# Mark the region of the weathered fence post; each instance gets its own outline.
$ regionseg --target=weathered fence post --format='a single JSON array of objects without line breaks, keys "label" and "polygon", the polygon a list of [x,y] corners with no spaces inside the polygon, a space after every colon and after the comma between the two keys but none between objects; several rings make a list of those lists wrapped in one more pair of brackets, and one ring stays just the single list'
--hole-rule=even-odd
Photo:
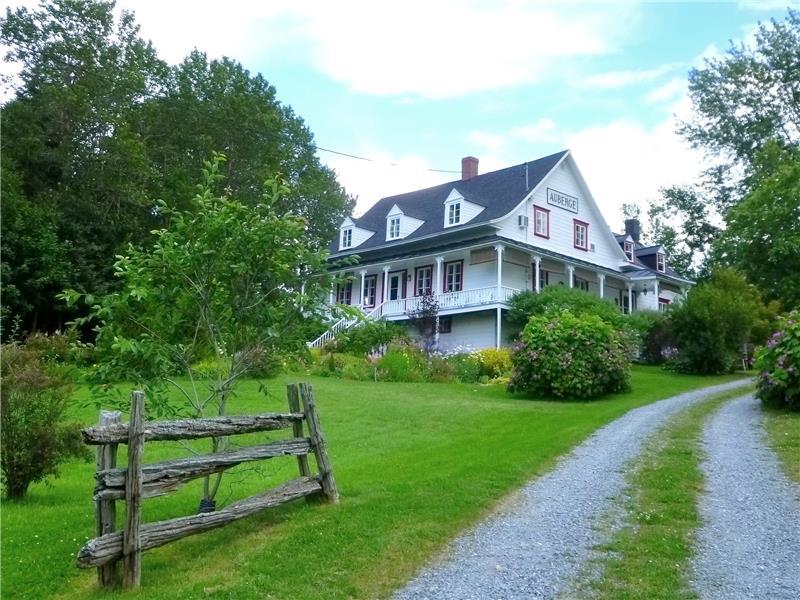
[{"label": "weathered fence post", "polygon": [[[95,504],[96,518],[96,529],[97,537],[110,533],[115,530],[116,508],[114,500],[102,500],[98,499]],[[96,473],[114,468],[116,464],[118,443],[98,445],[96,453]],[[114,584],[116,577],[116,561],[97,568],[98,582],[101,587],[106,587]],[[121,423],[121,413],[117,411],[106,411],[102,410],[97,424],[101,427]]]},{"label": "weathered fence post", "polygon": [[[291,413],[301,413],[300,400],[300,392],[297,384],[289,384],[287,387],[287,394],[289,409]],[[307,477],[311,475],[307,454],[297,455],[297,459],[300,475]],[[297,421],[293,423],[293,437],[300,438],[304,437],[303,426],[302,421]]]},{"label": "weathered fence post", "polygon": [[128,462],[125,485],[126,515],[126,521],[123,533],[123,541],[124,587],[139,587],[141,579],[141,554],[140,535],[141,503],[143,490],[142,471],[142,458],[144,447],[144,393],[140,391],[133,391],[131,397],[131,406],[128,437]]},{"label": "weathered fence post", "polygon": [[331,502],[335,504],[339,502],[339,495],[333,475],[332,468],[328,457],[326,443],[321,428],[315,405],[312,387],[306,383],[300,383],[300,390],[305,416],[314,449],[315,456],[319,471],[322,488],[325,494]]}]

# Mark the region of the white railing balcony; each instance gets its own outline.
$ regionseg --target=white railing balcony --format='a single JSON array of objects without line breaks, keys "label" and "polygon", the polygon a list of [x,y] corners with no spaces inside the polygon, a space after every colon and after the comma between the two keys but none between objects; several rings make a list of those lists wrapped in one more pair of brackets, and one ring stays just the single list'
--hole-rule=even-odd
[{"label": "white railing balcony", "polygon": [[[440,311],[456,310],[463,308],[502,303],[506,303],[518,290],[507,287],[490,286],[482,288],[452,292],[441,293],[436,295]],[[411,297],[409,298],[386,301],[380,308],[380,316],[396,316],[413,312],[419,309],[421,301],[421,297]]]}]

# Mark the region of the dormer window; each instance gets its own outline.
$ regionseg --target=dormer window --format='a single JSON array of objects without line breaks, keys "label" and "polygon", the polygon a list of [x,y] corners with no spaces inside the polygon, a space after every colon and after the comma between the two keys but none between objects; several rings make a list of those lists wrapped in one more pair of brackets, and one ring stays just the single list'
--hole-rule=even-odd
[{"label": "dormer window", "polygon": [[660,252],[656,256],[656,263],[657,271],[661,272],[665,272],[666,267],[665,254]]},{"label": "dormer window", "polygon": [[623,245],[624,247],[624,252],[629,262],[634,262],[634,243],[631,241],[625,241]]},{"label": "dormer window", "polygon": [[398,215],[397,217],[390,217],[388,225],[388,239],[398,239],[400,236],[400,223],[401,219]]},{"label": "dormer window", "polygon": [[352,247],[352,237],[353,231],[352,227],[341,230],[341,238],[340,245],[341,249],[344,249]]},{"label": "dormer window", "polygon": [[456,202],[448,205],[448,225],[458,225],[461,221],[461,202]]}]

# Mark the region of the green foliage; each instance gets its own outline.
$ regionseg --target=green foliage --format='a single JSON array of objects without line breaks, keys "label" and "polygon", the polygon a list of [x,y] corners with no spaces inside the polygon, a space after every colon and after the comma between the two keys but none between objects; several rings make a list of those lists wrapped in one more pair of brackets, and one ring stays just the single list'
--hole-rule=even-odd
[{"label": "green foliage", "polygon": [[478,382],[481,376],[481,362],[475,354],[463,353],[446,356],[446,361],[453,367],[456,380],[462,383],[474,383]]},{"label": "green foliage", "polygon": [[408,323],[411,328],[417,331],[419,335],[419,344],[426,355],[430,355],[436,350],[439,307],[438,301],[431,291],[420,297],[418,307],[408,314]]},{"label": "green foliage", "polygon": [[384,346],[395,341],[405,342],[409,341],[406,328],[395,322],[380,320],[369,320],[350,328],[337,335],[332,344],[336,352],[365,356],[377,348]]},{"label": "green foliage", "polygon": [[757,383],[757,395],[765,405],[778,408],[786,408],[800,412],[800,312],[794,311],[779,321],[779,329],[770,337],[765,346],[759,349],[756,356],[756,367],[759,372]]},{"label": "green foliage", "polygon": [[576,315],[564,309],[561,313],[548,312],[543,315],[531,317],[520,337],[520,341],[513,353],[513,369],[509,390],[533,396],[590,399],[604,394],[628,389],[630,376],[629,351],[624,336],[610,324],[593,314]]},{"label": "green foliage", "polygon": [[81,438],[79,424],[62,424],[70,392],[70,387],[65,377],[45,365],[38,349],[14,343],[3,346],[0,358],[2,382],[0,389],[0,424],[2,428],[2,437],[0,443],[0,461],[3,485],[8,498],[24,498],[30,484],[58,474],[58,466],[71,457],[84,456],[87,452]]},{"label": "green foliage", "polygon": [[512,366],[512,362],[511,351],[507,348],[487,348],[474,353],[480,364],[480,376],[485,376],[490,379],[494,379],[506,376],[511,372]]},{"label": "green foliage", "polygon": [[531,316],[540,316],[552,313],[558,313],[567,310],[576,315],[595,315],[616,328],[624,326],[624,317],[613,303],[575,288],[570,289],[564,286],[547,286],[539,293],[528,291],[523,291],[516,294],[511,298],[508,322],[521,328],[526,326]]},{"label": "green foliage", "polygon": [[638,361],[647,364],[663,364],[674,352],[674,343],[672,338],[670,321],[666,313],[655,311],[635,311],[626,317],[628,329],[635,337],[638,350]]},{"label": "green foliage", "polygon": [[[708,154],[732,160],[733,165],[749,167],[756,153],[771,139],[777,139],[783,144],[798,144],[800,128],[800,79],[797,74],[800,51],[800,12],[789,10],[785,20],[759,24],[753,47],[731,45],[726,54],[719,57],[706,58],[703,67],[691,70],[689,76],[689,94],[693,107],[693,118],[682,125],[681,133],[696,146],[706,149]],[[775,93],[764,93],[772,89]]]},{"label": "green foliage", "polygon": [[800,205],[800,148],[781,148],[775,141],[767,144],[757,157],[755,167],[757,171],[751,191],[725,215],[726,228],[715,247],[715,260],[719,263],[735,266],[763,291],[766,299],[780,301],[786,309],[800,306]]},{"label": "green foliage", "polygon": [[674,364],[677,369],[684,372],[705,374],[732,372],[740,364],[744,343],[762,343],[760,336],[771,316],[763,304],[759,291],[736,272],[729,270],[720,270],[713,275],[711,279],[692,288],[684,301],[673,306],[670,311],[670,319],[674,340],[679,353]]},{"label": "green foliage", "polygon": [[[173,209],[159,202],[159,211],[169,218],[169,228],[154,231],[155,243],[149,248],[129,247],[125,255],[119,256],[115,267],[121,283],[120,290],[97,300],[90,296],[83,299],[92,307],[89,319],[97,323],[97,353],[102,360],[95,376],[102,382],[127,380],[146,387],[149,410],[159,414],[186,412],[199,417],[212,408],[221,415],[238,379],[247,374],[270,372],[281,353],[305,347],[297,325],[313,317],[322,304],[331,282],[326,273],[326,251],[309,249],[303,242],[307,226],[302,218],[275,212],[275,202],[286,194],[285,186],[269,181],[261,201],[252,207],[228,196],[214,193],[221,178],[219,169],[224,157],[219,156],[205,165],[205,179],[189,210]],[[182,388],[184,402],[182,406],[168,404],[162,390],[176,372],[199,378],[205,385]],[[195,371],[191,366],[205,359],[204,371]],[[67,292],[64,297],[75,302],[76,294]]]},{"label": "green foliage", "polygon": [[377,364],[380,379],[385,381],[404,382],[422,382],[428,380],[430,370],[428,361],[422,351],[410,345],[392,345],[379,360]]},{"label": "green foliage", "polygon": [[0,24],[0,42],[7,51],[6,58],[20,65],[20,72],[9,80],[15,96],[3,105],[2,240],[3,316],[22,315],[26,330],[61,328],[66,307],[53,302],[56,292],[68,288],[100,296],[117,289],[113,259],[129,245],[150,243],[152,230],[168,226],[168,216],[155,210],[154,198],[163,198],[177,208],[189,210],[202,159],[223,148],[229,157],[226,173],[230,194],[251,207],[261,202],[262,181],[283,176],[291,183],[288,193],[274,201],[276,211],[305,217],[308,225],[303,238],[312,246],[325,247],[354,204],[337,182],[333,171],[319,162],[311,133],[301,118],[277,100],[275,89],[260,75],[253,75],[231,59],[211,60],[196,50],[177,66],[168,66],[141,36],[132,13],[122,9],[115,18],[114,2],[89,0],[54,0],[33,8],[7,8]]}]

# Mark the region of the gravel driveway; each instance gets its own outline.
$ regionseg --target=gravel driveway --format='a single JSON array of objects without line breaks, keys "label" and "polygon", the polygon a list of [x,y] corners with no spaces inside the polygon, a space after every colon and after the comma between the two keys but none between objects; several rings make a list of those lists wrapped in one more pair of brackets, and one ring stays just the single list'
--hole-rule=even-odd
[{"label": "gravel driveway", "polygon": [[727,600],[763,599],[778,600],[795,600],[800,598],[800,487],[792,483],[780,469],[776,456],[766,447],[762,413],[757,400],[751,395],[725,404],[709,421],[704,432],[703,442],[707,458],[703,466],[707,481],[705,494],[701,496],[700,511],[704,524],[698,535],[694,572],[695,588],[702,599]]},{"label": "gravel driveway", "polygon": [[394,597],[401,599],[479,599],[552,598],[568,589],[572,579],[577,576],[594,546],[609,539],[613,531],[607,527],[600,533],[601,516],[609,514],[614,505],[614,497],[625,488],[625,465],[639,454],[646,439],[679,410],[712,394],[736,388],[748,382],[742,380],[687,393],[632,410],[599,430],[560,461],[552,472],[527,484],[515,499],[496,514],[453,542],[450,552],[441,562],[425,569]]}]

